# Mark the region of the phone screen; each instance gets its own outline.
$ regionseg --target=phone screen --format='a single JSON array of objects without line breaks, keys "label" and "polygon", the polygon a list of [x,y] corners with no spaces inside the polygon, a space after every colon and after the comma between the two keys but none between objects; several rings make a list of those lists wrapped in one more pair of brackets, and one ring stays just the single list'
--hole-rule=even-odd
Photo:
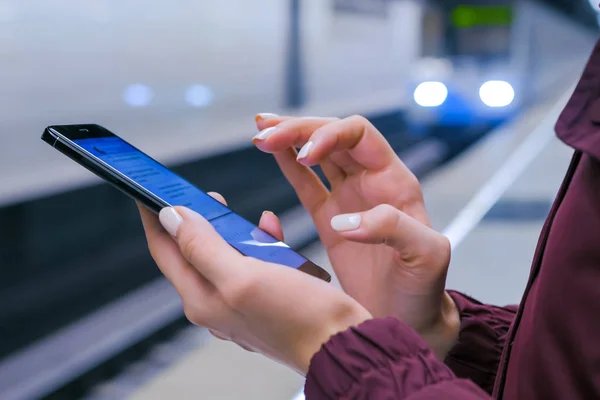
[{"label": "phone screen", "polygon": [[307,260],[284,243],[274,238],[214,199],[161,164],[151,158],[116,136],[73,139],[74,143],[104,162],[172,206],[184,206],[197,212],[206,218],[229,244],[244,254],[261,260],[285,265],[294,268],[300,268]]}]

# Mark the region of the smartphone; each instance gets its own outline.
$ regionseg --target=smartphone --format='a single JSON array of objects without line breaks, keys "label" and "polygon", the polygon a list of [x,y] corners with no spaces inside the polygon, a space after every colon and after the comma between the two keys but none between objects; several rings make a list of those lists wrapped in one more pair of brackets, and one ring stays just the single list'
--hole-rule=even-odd
[{"label": "smartphone", "polygon": [[108,182],[152,211],[158,213],[163,207],[178,206],[185,206],[204,216],[227,242],[244,255],[294,268],[328,282],[332,279],[330,274],[295,251],[234,212],[192,184],[107,129],[94,123],[83,125],[64,125],[47,127],[42,134],[42,139],[59,151]]}]

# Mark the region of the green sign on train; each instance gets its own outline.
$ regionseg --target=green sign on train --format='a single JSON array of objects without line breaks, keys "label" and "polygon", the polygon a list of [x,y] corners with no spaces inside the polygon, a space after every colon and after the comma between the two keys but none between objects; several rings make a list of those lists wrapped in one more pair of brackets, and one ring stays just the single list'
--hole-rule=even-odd
[{"label": "green sign on train", "polygon": [[451,20],[453,25],[458,28],[470,28],[480,26],[506,26],[511,24],[513,20],[513,8],[509,6],[481,6],[461,5],[454,8],[451,13]]}]

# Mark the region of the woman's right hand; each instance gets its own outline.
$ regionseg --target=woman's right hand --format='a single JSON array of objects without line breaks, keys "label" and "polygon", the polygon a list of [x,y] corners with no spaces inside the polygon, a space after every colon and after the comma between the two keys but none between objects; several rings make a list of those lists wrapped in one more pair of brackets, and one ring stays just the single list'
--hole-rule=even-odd
[{"label": "woman's right hand", "polygon": [[[439,356],[443,357],[456,340],[460,322],[454,302],[445,291],[445,281],[450,258],[450,245],[446,238],[431,228],[418,180],[403,163],[380,132],[366,118],[355,116],[340,120],[333,118],[294,118],[265,114],[257,116],[257,127],[262,130],[253,139],[260,150],[273,154],[281,169],[294,188],[301,202],[311,215],[343,289],[362,304],[376,317],[394,316],[411,325],[427,340]],[[316,165],[321,166],[331,186],[331,191],[326,188],[310,167]]]}]

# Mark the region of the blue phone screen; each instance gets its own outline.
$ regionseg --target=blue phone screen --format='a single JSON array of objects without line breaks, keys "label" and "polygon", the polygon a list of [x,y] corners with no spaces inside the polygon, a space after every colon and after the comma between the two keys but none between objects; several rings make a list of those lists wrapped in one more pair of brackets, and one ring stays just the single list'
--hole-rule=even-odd
[{"label": "blue phone screen", "polygon": [[276,239],[242,217],[234,213],[229,209],[193,185],[177,175],[164,166],[133,147],[118,137],[103,137],[74,140],[76,144],[146,189],[172,206],[184,206],[193,210],[204,216],[212,224],[216,230],[230,245],[239,250],[242,254],[266,261],[297,268],[304,264],[307,260],[284,243]]}]

